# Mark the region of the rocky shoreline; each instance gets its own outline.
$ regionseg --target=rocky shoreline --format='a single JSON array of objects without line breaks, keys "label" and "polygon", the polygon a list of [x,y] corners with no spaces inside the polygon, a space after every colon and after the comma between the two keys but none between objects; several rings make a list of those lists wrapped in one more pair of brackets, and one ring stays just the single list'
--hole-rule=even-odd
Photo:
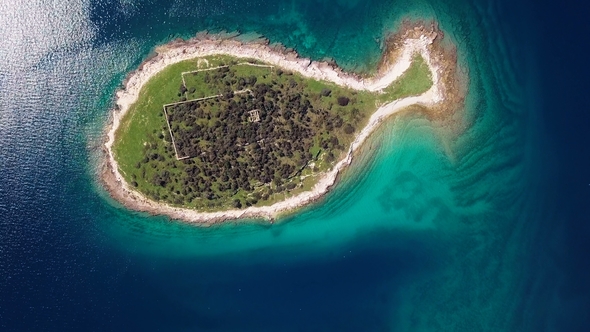
[{"label": "rocky shoreline", "polygon": [[[336,182],[340,171],[350,164],[356,151],[385,118],[411,105],[420,105],[430,108],[448,107],[456,102],[455,93],[450,91],[450,75],[455,75],[456,57],[450,57],[440,44],[442,34],[433,23],[428,29],[423,24],[403,26],[401,31],[388,40],[387,47],[375,77],[363,77],[357,74],[346,73],[333,63],[327,62],[318,62],[299,57],[295,51],[276,45],[270,45],[267,40],[261,39],[250,42],[244,42],[234,39],[235,35],[211,35],[204,32],[189,40],[176,40],[156,48],[157,55],[150,57],[125,79],[124,88],[116,92],[116,105],[106,131],[106,141],[103,149],[105,157],[101,166],[100,175],[101,181],[112,197],[128,208],[156,215],[165,215],[171,218],[202,225],[210,225],[218,222],[248,218],[274,220],[279,216],[311,203],[325,195]],[[378,108],[371,116],[367,124],[358,134],[345,157],[335,165],[331,171],[325,173],[311,191],[301,193],[269,206],[253,206],[245,209],[214,212],[201,212],[192,209],[176,207],[151,200],[130,187],[119,172],[112,150],[116,131],[122,118],[137,99],[142,86],[151,78],[168,65],[189,59],[212,55],[229,55],[242,58],[254,58],[310,78],[329,81],[358,90],[378,91],[389,85],[404,73],[410,67],[412,56],[416,53],[420,53],[426,61],[432,73],[433,85],[428,91],[421,95],[399,99]],[[446,58],[454,59],[454,63]]]}]

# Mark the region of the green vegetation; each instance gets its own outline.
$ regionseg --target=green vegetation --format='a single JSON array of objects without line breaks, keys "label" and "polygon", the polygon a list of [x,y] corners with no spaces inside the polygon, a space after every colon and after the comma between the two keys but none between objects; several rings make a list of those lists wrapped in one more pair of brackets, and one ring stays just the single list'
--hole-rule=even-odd
[{"label": "green vegetation", "polygon": [[389,86],[385,88],[382,95],[377,98],[383,102],[394,100],[408,96],[418,95],[427,91],[433,85],[432,75],[424,58],[419,55],[415,55],[412,60],[412,64],[401,77]]},{"label": "green vegetation", "polygon": [[122,175],[132,186],[152,199],[207,211],[270,204],[311,188],[321,172],[328,170],[347,150],[355,135],[378,105],[402,97],[424,93],[433,83],[425,60],[418,56],[405,74],[382,93],[354,91],[331,83],[313,80],[250,60],[235,59],[227,56],[216,56],[186,61],[169,66],[149,81],[143,88],[137,101],[122,120],[113,149]]}]

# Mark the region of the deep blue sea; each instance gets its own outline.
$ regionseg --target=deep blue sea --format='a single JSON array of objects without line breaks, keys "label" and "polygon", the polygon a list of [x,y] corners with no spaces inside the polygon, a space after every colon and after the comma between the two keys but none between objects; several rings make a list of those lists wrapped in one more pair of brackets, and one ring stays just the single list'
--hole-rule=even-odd
[{"label": "deep blue sea", "polygon": [[[590,121],[587,8],[576,8],[563,2],[484,0],[106,0],[0,1],[0,331],[590,331]],[[374,136],[337,186],[324,200],[274,225],[255,222],[200,228],[127,210],[109,197],[95,178],[103,135],[116,92],[128,72],[136,68],[159,44],[202,31],[237,31],[262,35],[314,59],[332,58],[349,71],[364,72],[376,67],[386,34],[396,29],[404,18],[437,20],[448,38],[457,45],[459,60],[469,79],[465,109],[457,111],[454,119],[463,129],[459,134],[416,113],[391,118]]]}]

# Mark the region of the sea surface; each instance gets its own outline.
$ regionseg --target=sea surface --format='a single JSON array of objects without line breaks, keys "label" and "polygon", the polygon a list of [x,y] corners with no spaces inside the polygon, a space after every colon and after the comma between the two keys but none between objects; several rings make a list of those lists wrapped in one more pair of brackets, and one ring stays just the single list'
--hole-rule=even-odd
[{"label": "sea surface", "polygon": [[[202,0],[0,1],[0,331],[590,331],[590,166],[587,46],[587,8],[569,8],[567,3],[490,0]],[[104,125],[108,122],[114,94],[129,71],[135,69],[157,45],[202,31],[239,31],[252,37],[262,35],[317,60],[332,58],[345,69],[358,72],[372,71],[378,62],[385,37],[406,18],[436,20],[448,39],[457,45],[459,61],[469,80],[465,109],[451,110],[454,126],[444,126],[418,113],[407,113],[391,119],[371,138],[338,185],[324,200],[273,225],[255,221],[200,228],[127,210],[111,199],[96,180]]]}]

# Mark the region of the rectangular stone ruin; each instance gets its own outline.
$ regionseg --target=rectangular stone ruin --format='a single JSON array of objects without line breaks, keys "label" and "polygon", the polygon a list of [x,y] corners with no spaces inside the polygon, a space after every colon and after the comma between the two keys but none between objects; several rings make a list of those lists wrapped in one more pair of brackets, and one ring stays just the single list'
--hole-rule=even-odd
[{"label": "rectangular stone ruin", "polygon": [[248,121],[251,122],[259,122],[260,120],[259,109],[255,109],[250,111],[249,112]]}]

